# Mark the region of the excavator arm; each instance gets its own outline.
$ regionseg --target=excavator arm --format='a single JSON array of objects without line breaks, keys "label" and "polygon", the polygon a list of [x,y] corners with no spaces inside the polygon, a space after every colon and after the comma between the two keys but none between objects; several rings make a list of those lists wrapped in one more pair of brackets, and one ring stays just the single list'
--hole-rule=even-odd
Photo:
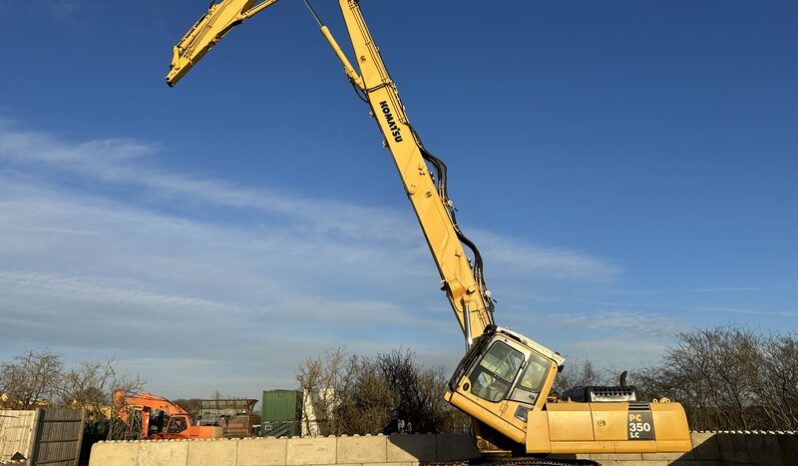
[{"label": "excavator arm", "polygon": [[173,46],[173,54],[172,63],[166,81],[170,87],[175,85],[194,65],[234,27],[277,2],[277,0],[263,0],[259,3],[255,0],[227,0],[222,2],[211,5],[207,13],[200,18],[184,36],[179,43]]},{"label": "excavator arm", "polygon": [[126,395],[122,390],[117,390],[114,395],[115,403],[117,407],[119,416],[123,421],[127,422],[131,411],[139,411],[145,408],[162,411],[169,416],[180,415],[186,415],[190,414],[180,406],[165,398],[148,393],[143,393],[132,395]]},{"label": "excavator arm", "polygon": [[[476,247],[461,231],[456,222],[454,205],[447,195],[446,165],[427,150],[407,117],[395,84],[387,70],[377,47],[374,43],[356,0],[338,0],[353,47],[359,72],[355,69],[328,29],[308,4],[320,27],[320,31],[342,64],[346,75],[369,105],[390,151],[440,274],[444,290],[467,341],[467,347],[488,328],[493,326],[493,303],[482,276],[482,258]],[[278,0],[266,0],[253,6],[253,0],[225,0],[211,6],[207,14],[198,21],[175,47],[171,69],[165,81],[172,87],[226,34],[245,19],[274,4]],[[471,250],[471,257],[466,254],[464,246]]]}]

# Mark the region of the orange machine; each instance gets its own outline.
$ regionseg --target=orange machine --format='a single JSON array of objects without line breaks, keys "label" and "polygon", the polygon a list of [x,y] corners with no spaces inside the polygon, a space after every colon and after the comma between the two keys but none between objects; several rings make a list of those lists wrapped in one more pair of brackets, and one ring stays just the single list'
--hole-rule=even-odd
[{"label": "orange machine", "polygon": [[[131,435],[150,440],[171,439],[218,438],[223,437],[223,428],[216,426],[194,426],[188,412],[178,405],[165,398],[146,393],[127,395],[118,389],[114,395],[115,403],[118,408],[118,417],[129,427]],[[140,417],[140,429],[137,425]]]}]

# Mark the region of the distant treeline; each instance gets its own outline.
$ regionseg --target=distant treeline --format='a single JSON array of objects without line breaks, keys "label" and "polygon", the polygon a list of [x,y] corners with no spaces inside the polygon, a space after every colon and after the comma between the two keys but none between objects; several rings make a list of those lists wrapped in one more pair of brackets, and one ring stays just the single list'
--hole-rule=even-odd
[{"label": "distant treeline", "polygon": [[786,334],[761,335],[749,330],[733,327],[723,327],[679,334],[675,345],[667,349],[661,363],[657,366],[636,371],[631,378],[647,397],[665,396],[682,403],[686,410],[690,426],[694,430],[798,430],[798,339],[794,333]]}]

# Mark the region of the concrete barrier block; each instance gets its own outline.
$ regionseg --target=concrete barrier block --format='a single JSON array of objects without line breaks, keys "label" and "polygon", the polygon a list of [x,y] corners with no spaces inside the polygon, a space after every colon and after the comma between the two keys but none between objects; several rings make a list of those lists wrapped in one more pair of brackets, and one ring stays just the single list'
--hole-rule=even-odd
[{"label": "concrete barrier block", "polygon": [[758,466],[782,466],[780,455],[779,441],[777,436],[763,433],[756,435],[746,435],[746,441],[749,457]]},{"label": "concrete barrier block", "polygon": [[664,460],[648,460],[646,461],[637,459],[639,460],[603,460],[600,462],[601,466],[670,466],[671,462]]},{"label": "concrete barrier block", "polygon": [[725,462],[740,463],[750,463],[751,459],[748,453],[747,443],[744,434],[730,434],[720,433],[716,435],[720,451],[720,459]]},{"label": "concrete barrier block", "polygon": [[187,466],[236,466],[237,457],[237,440],[206,440],[202,441],[192,441],[188,442],[188,453]]},{"label": "concrete barrier block", "polygon": [[691,436],[693,448],[689,453],[685,455],[685,459],[691,458],[697,460],[710,460],[717,461],[721,459],[720,452],[720,447],[715,433],[703,432],[693,432]]},{"label": "concrete barrier block", "polygon": [[347,436],[337,438],[336,455],[336,463],[385,463],[387,458],[386,451],[387,436]]},{"label": "concrete barrier block", "polygon": [[290,438],[287,443],[286,462],[287,465],[327,465],[336,464],[336,437],[320,437],[318,438]]},{"label": "concrete barrier block", "polygon": [[94,444],[91,449],[89,466],[137,466],[138,454],[138,445],[133,443],[110,443],[107,442]]},{"label": "concrete barrier block", "polygon": [[480,454],[473,442],[471,436],[467,434],[436,434],[436,459],[439,461],[449,461],[473,458],[480,456]]},{"label": "concrete barrier block", "polygon": [[286,466],[288,438],[265,438],[263,439],[255,439],[238,442],[238,466]]},{"label": "concrete barrier block", "polygon": [[[417,462],[380,462],[376,463],[363,463],[362,466],[417,466],[420,464]],[[355,466],[361,466],[360,464]],[[336,466],[341,466],[340,464]]]},{"label": "concrete barrier block", "polygon": [[671,462],[667,460],[601,460],[601,466],[670,466]]},{"label": "concrete barrier block", "polygon": [[798,435],[789,435],[779,434],[777,438],[779,445],[780,454],[782,459],[782,464],[786,466],[794,463],[798,457]]},{"label": "concrete barrier block", "polygon": [[138,445],[138,457],[137,464],[140,466],[187,466],[188,448],[189,442],[183,441],[151,441],[149,442],[140,442]]},{"label": "concrete barrier block", "polygon": [[686,453],[642,453],[642,460],[665,460],[669,461],[684,460],[692,459],[692,456]]},{"label": "concrete barrier block", "polygon": [[436,436],[432,434],[423,434],[421,435],[392,435],[387,438],[387,456],[386,460],[389,462],[401,462],[432,461],[436,460]]},{"label": "concrete barrier block", "polygon": [[669,466],[725,466],[721,461],[699,460],[678,460],[670,463],[669,462]]},{"label": "concrete barrier block", "polygon": [[749,456],[757,465],[766,466],[782,466],[782,461],[780,452],[778,439],[775,435],[759,434],[753,434],[751,435],[745,435],[745,441],[747,445]]},{"label": "concrete barrier block", "polygon": [[546,458],[554,460],[571,460],[575,459],[584,460],[590,460],[592,455],[583,453],[578,454],[549,454]]},{"label": "concrete barrier block", "polygon": [[311,465],[314,466],[361,466],[364,464],[360,463],[338,463],[340,464],[322,465]]},{"label": "concrete barrier block", "polygon": [[643,458],[642,454],[638,453],[594,453],[589,455],[588,459],[596,461],[641,461]]}]

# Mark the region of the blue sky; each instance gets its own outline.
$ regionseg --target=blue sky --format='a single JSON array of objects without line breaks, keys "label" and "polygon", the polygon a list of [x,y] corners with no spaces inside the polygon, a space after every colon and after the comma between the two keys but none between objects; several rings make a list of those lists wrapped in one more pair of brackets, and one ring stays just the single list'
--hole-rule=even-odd
[{"label": "blue sky", "polygon": [[[353,352],[371,354],[404,345],[429,364],[454,366],[462,350],[462,341],[411,210],[381,138],[300,1],[285,0],[232,32],[173,90],[163,84],[173,45],[207,6],[207,2],[39,0],[35,2],[0,0],[0,267],[0,357],[46,347],[78,360],[116,354],[125,370],[141,373],[149,390],[173,397],[209,395],[213,390],[256,398],[261,388],[293,387],[295,367],[307,356],[343,344]],[[587,357],[604,366],[633,367],[655,361],[679,330],[734,323],[765,331],[793,331],[798,323],[798,183],[798,30],[798,4],[772,1],[379,2],[361,4],[414,123],[430,149],[449,163],[451,192],[464,230],[476,239],[485,256],[487,281],[498,300],[496,319],[577,361]],[[349,44],[334,1],[315,3],[341,44]]]}]

